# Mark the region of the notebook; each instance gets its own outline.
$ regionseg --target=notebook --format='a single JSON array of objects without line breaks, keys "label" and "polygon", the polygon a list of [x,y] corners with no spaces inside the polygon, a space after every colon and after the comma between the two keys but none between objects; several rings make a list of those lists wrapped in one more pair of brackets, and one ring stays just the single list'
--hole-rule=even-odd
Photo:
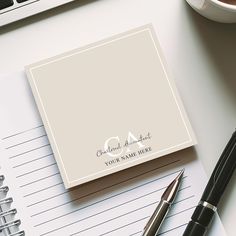
[{"label": "notebook", "polygon": [[193,131],[168,70],[152,25],[145,25],[101,41],[33,64],[26,67],[27,75],[48,136],[66,188],[72,187],[131,167],[190,146],[196,143]]},{"label": "notebook", "polygon": [[[1,236],[12,235],[23,235],[23,230],[27,236],[96,236],[100,235],[113,236],[136,236],[141,235],[142,230],[157,205],[161,195],[168,184],[172,181],[182,168],[185,168],[185,174],[177,198],[158,235],[171,236],[181,235],[198,201],[207,181],[205,174],[193,148],[174,153],[112,175],[107,178],[102,178],[84,185],[70,189],[65,189],[39,114],[37,109],[28,83],[24,73],[20,72],[0,79],[0,106],[1,110],[0,123],[0,176],[4,175],[6,179],[0,178],[1,192],[0,211],[12,208],[18,210],[7,217],[1,217]],[[209,236],[226,236],[218,215],[217,215],[209,232]],[[1,191],[4,186],[8,186],[8,191]],[[12,199],[12,203],[6,203],[5,199]],[[14,234],[17,230],[21,230],[21,234]],[[6,222],[15,223],[13,227]]]}]

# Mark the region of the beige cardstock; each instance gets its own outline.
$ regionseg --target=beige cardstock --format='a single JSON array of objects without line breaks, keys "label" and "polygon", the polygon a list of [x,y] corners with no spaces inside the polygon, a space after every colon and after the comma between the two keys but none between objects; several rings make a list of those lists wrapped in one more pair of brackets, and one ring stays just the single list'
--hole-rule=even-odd
[{"label": "beige cardstock", "polygon": [[171,79],[157,39],[154,30],[151,25],[146,25],[99,42],[60,55],[28,66],[26,68],[27,75],[59,168],[65,185],[69,188],[159,157],[188,147],[195,144],[195,137],[172,79]]}]

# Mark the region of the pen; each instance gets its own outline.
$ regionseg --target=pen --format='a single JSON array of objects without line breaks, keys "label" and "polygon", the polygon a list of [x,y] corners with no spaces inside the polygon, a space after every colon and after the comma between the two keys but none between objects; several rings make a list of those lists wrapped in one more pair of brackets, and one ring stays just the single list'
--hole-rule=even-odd
[{"label": "pen", "polygon": [[170,184],[166,189],[162,196],[161,195],[161,200],[158,205],[153,214],[149,220],[143,231],[143,232],[142,236],[153,236],[157,235],[161,225],[163,222],[176,196],[180,185],[181,180],[183,176],[184,170],[182,170],[179,174]]},{"label": "pen", "polygon": [[202,196],[200,201],[193,214],[190,221],[187,226],[183,235],[184,236],[200,236],[204,235],[217,209],[217,206],[231,177],[236,166],[236,130],[232,136],[225,148],[211,176]]}]

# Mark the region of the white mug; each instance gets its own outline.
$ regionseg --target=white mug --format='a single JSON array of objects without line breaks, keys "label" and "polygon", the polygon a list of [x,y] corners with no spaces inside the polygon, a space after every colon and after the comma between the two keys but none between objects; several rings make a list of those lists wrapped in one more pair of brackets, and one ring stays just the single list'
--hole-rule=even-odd
[{"label": "white mug", "polygon": [[227,23],[236,23],[236,5],[231,4],[227,3],[224,3],[218,0],[186,0],[196,11],[207,18],[218,22]]}]

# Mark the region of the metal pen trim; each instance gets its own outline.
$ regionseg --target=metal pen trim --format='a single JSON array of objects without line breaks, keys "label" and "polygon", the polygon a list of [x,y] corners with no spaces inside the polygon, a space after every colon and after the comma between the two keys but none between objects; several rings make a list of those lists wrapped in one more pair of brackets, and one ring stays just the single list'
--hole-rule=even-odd
[{"label": "metal pen trim", "polygon": [[201,201],[200,200],[199,205],[201,205],[210,209],[214,211],[215,213],[217,211],[217,207],[205,201]]}]

